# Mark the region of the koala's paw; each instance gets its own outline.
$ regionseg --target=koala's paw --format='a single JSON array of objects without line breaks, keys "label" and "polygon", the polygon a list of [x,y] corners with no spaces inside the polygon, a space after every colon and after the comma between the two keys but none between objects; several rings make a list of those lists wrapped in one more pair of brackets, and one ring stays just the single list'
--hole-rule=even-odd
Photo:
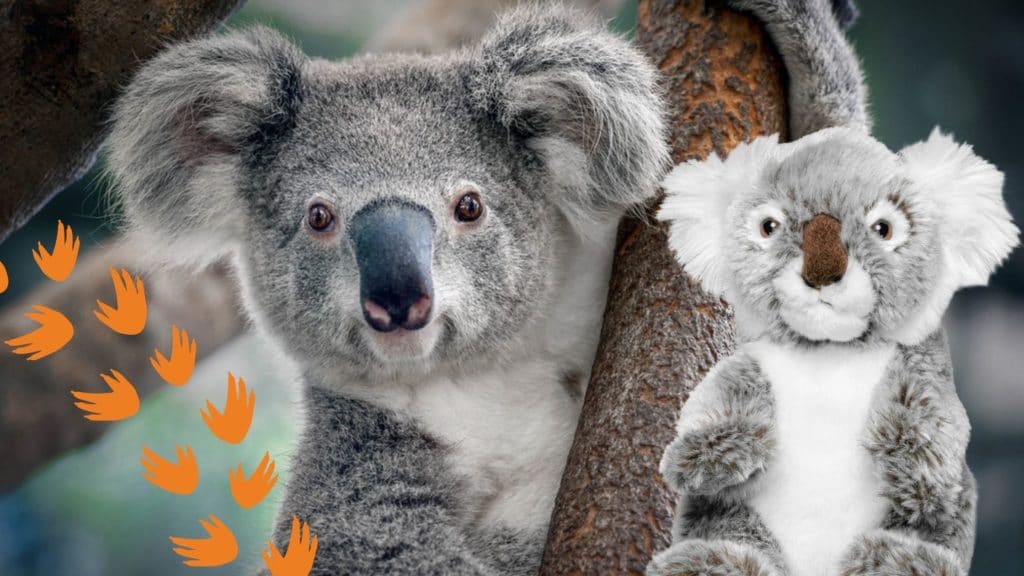
[{"label": "koala's paw", "polygon": [[716,424],[688,432],[677,438],[666,450],[662,470],[668,483],[678,491],[693,494],[715,494],[724,488],[742,483],[764,468],[772,449],[771,428],[769,424],[744,420],[736,420]]},{"label": "koala's paw", "polygon": [[841,565],[841,576],[917,576],[925,574],[933,576],[964,576],[965,573],[955,555],[952,551],[910,536],[886,530],[878,530],[859,537],[847,551]]},{"label": "koala's paw", "polygon": [[778,576],[778,573],[766,555],[751,546],[729,541],[683,540],[655,556],[646,569],[646,576]]}]

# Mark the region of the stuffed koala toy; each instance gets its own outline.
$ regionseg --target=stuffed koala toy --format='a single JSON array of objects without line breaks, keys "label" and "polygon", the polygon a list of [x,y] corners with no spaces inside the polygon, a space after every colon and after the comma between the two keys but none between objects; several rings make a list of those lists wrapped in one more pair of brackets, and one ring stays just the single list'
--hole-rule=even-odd
[{"label": "stuffed koala toy", "polygon": [[964,460],[970,426],[953,384],[953,370],[939,321],[956,289],[983,284],[1016,244],[1018,234],[1002,198],[1003,174],[966,147],[935,130],[928,140],[893,153],[860,128],[829,128],[783,145],[772,135],[738,147],[726,157],[680,165],[664,180],[667,196],[659,217],[670,222],[670,244],[688,273],[733,305],[741,342],[734,354],[718,363],[691,393],[680,414],[677,437],[662,458],[661,473],[683,495],[672,545],[652,562],[650,574],[933,575],[966,574],[973,550],[976,486]]}]

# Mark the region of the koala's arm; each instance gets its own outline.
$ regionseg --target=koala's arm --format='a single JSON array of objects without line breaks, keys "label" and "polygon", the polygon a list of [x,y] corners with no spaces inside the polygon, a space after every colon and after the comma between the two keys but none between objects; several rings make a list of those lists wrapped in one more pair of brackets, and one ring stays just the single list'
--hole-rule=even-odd
[{"label": "koala's arm", "polygon": [[956,394],[949,351],[940,330],[918,345],[900,347],[889,369],[888,381],[869,422],[867,447],[885,484],[883,494],[890,503],[890,510],[881,530],[865,535],[850,551],[850,568],[860,568],[881,562],[891,570],[871,573],[903,573],[966,574],[973,552],[975,529],[976,486],[965,459],[970,430],[966,413]]},{"label": "koala's arm", "polygon": [[661,474],[675,490],[691,494],[714,494],[725,488],[740,484],[764,468],[774,448],[774,403],[769,385],[754,358],[741,351],[719,363],[693,391],[681,410],[676,439],[668,446],[661,462]]},{"label": "koala's arm", "polygon": [[730,5],[738,9],[750,12],[764,23],[784,62],[789,79],[788,92],[789,136],[791,141],[824,128],[839,126],[858,127],[868,131],[871,123],[867,113],[866,89],[859,63],[841,28],[852,20],[856,13],[852,0],[729,0]]},{"label": "koala's arm", "polygon": [[290,466],[290,474],[273,541],[283,553],[288,542],[293,514],[309,523],[311,532],[318,537],[319,546],[312,574],[406,575],[441,574],[482,576],[529,573],[540,559],[536,542],[513,534],[467,534],[458,523],[460,484],[445,462],[446,449],[416,427],[387,410],[314,387],[307,388],[308,420]]}]

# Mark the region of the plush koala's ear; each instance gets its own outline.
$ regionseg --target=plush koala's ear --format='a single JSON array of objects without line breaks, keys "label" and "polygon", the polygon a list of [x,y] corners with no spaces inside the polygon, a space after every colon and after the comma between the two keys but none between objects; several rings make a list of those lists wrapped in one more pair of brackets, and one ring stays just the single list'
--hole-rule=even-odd
[{"label": "plush koala's ear", "polygon": [[986,284],[990,276],[1018,243],[1018,229],[1014,224],[1002,197],[1004,176],[997,168],[975,154],[970,146],[958,144],[936,127],[927,140],[904,148],[900,153],[909,178],[919,190],[936,204],[941,225],[942,243],[946,269],[954,288]]},{"label": "plush koala's ear", "polygon": [[553,199],[568,215],[588,221],[608,215],[618,218],[626,208],[654,196],[657,182],[669,163],[661,101],[655,71],[639,51],[587,15],[562,7],[541,7],[529,5],[506,13],[479,45],[472,89],[476,104],[537,153],[552,187]]},{"label": "plush koala's ear", "polygon": [[729,284],[725,253],[730,226],[727,220],[727,213],[734,199],[755,186],[765,165],[778,154],[782,147],[777,134],[758,138],[749,143],[739,144],[724,160],[714,153],[703,161],[693,160],[676,166],[665,179],[662,185],[667,195],[658,214],[658,219],[670,222],[669,244],[687,273],[699,280],[706,291],[717,296],[724,296]]},{"label": "plush koala's ear", "polygon": [[238,183],[249,166],[262,160],[292,124],[301,101],[300,68],[305,57],[282,36],[264,27],[175,45],[144,65],[123,93],[113,111],[107,167],[119,200],[123,203],[128,233],[162,261],[195,262],[210,261],[230,250],[242,236],[249,212],[239,193]]}]

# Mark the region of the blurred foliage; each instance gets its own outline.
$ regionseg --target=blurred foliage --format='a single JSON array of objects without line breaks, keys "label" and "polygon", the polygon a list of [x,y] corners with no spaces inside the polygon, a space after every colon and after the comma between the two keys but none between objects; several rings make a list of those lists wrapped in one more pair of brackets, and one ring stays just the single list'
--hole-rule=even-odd
[{"label": "blurred foliage", "polygon": [[[244,512],[231,501],[227,485],[227,467],[243,463],[248,473],[267,449],[277,459],[282,478],[270,498],[279,497],[286,479],[287,459],[294,435],[293,392],[286,386],[273,358],[254,337],[244,338],[206,361],[186,389],[169,389],[149,398],[135,418],[115,428],[98,443],[52,463],[18,492],[0,497],[0,573],[6,576],[144,574],[152,576],[196,574],[173,554],[167,535],[200,536],[197,519],[211,513],[219,516],[237,533],[241,567],[256,567],[273,518],[273,501]],[[1014,108],[1024,95],[1024,5],[1012,0],[989,0],[983,9],[948,0],[925,3],[861,0],[862,17],[851,34],[867,70],[876,135],[894,149],[926,137],[933,125],[940,125],[1007,172],[1007,196],[1019,223],[1024,220],[1024,165],[1016,139],[1024,132],[1024,117]],[[979,537],[972,574],[981,575],[1024,574],[1024,502],[1019,493],[1024,480],[1024,426],[1014,425],[1014,409],[1024,409],[1017,359],[1024,341],[1024,254],[1020,250],[994,280],[994,289],[973,290],[959,296],[951,316],[958,383],[976,430],[968,456],[980,483]],[[30,254],[37,241],[51,242],[58,217],[82,235],[84,251],[111,235],[113,216],[97,169],[58,196],[33,220],[0,247],[0,258],[11,272],[11,289],[0,300],[4,305],[29,292],[40,278]],[[310,28],[316,1],[263,0],[244,6],[227,25],[232,28],[261,23],[282,31],[312,55],[336,59],[352,54],[373,31],[372,25],[356,22]],[[256,423],[243,445],[227,446],[214,439],[201,422],[199,408],[206,397],[221,403],[227,370],[243,375],[257,393]],[[190,443],[199,459],[201,478],[198,492],[188,497],[167,495],[144,481],[138,459],[142,442],[163,455],[172,451],[174,443]],[[635,28],[635,1],[630,1],[611,26],[628,34]],[[236,566],[202,573],[233,574],[247,571]]]}]

